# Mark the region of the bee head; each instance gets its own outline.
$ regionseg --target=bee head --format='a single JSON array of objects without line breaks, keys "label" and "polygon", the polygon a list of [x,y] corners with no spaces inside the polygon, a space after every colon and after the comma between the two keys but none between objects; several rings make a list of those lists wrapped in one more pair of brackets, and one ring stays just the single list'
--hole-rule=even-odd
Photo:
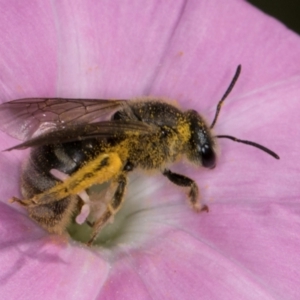
[{"label": "bee head", "polygon": [[216,164],[216,160],[215,143],[213,138],[211,135],[210,130],[202,118],[197,112],[193,110],[188,110],[187,115],[188,121],[190,125],[190,131],[191,135],[188,144],[188,156],[190,160],[198,164],[210,169],[214,168]]},{"label": "bee head", "polygon": [[210,168],[214,168],[216,163],[216,158],[215,145],[214,138],[226,138],[234,141],[252,146],[261,150],[265,152],[270,155],[276,159],[279,159],[279,157],[276,153],[265,147],[261,145],[251,141],[238,139],[238,138],[228,135],[217,135],[213,137],[211,134],[211,130],[215,125],[217,120],[223,103],[232,90],[240,74],[241,70],[241,65],[239,65],[233,78],[230,84],[217,106],[216,112],[212,124],[208,127],[204,121],[201,117],[196,111],[192,110],[188,111],[187,115],[190,126],[191,137],[189,143],[189,159],[199,163],[205,167]]}]

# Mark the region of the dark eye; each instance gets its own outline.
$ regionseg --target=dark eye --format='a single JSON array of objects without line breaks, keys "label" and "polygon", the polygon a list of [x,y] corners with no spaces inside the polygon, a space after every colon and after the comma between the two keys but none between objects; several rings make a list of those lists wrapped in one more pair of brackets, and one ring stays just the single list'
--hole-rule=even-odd
[{"label": "dark eye", "polygon": [[207,144],[205,144],[205,145],[201,147],[201,151],[202,163],[203,166],[211,169],[215,167],[216,161],[216,156],[214,150]]}]

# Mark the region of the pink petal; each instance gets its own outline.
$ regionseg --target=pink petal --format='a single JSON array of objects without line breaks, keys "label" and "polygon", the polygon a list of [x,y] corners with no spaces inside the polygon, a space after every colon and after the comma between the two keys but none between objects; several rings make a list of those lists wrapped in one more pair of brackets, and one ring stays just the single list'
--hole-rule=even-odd
[{"label": "pink petal", "polygon": [[91,251],[87,251],[86,247],[69,243],[67,238],[49,235],[39,228],[25,216],[15,212],[12,208],[0,203],[1,208],[0,212],[1,224],[1,274],[0,278],[1,286],[0,293],[2,298],[9,299],[60,299],[64,298],[69,299],[76,297],[81,298],[92,299],[96,297],[99,289],[106,279],[109,270],[109,266],[100,253],[94,253]]},{"label": "pink petal", "polygon": [[[295,299],[299,296],[298,283],[300,257],[296,254],[300,244],[296,234],[299,230],[299,208],[285,207],[278,205],[265,205],[248,207],[239,205],[215,205],[211,213],[195,218],[182,207],[169,210],[169,219],[165,210],[165,221],[162,226],[169,227],[169,231],[163,235],[154,236],[140,249],[131,252],[122,249],[111,272],[110,276],[98,299],[131,299],[133,291],[138,299],[187,299]],[[158,209],[155,213],[160,214]]]}]

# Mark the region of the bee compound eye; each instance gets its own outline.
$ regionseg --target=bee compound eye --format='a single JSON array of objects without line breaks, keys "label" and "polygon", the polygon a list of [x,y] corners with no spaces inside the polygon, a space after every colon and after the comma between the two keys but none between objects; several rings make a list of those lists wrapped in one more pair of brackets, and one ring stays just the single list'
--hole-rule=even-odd
[{"label": "bee compound eye", "polygon": [[213,149],[209,145],[205,144],[205,145],[201,147],[201,150],[202,164],[204,167],[209,168],[211,169],[215,167],[216,163],[216,155]]}]

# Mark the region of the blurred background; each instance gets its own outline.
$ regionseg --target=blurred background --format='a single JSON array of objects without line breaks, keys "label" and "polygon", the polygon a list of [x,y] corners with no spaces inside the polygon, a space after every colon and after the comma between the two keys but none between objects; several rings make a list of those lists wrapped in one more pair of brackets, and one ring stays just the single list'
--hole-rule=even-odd
[{"label": "blurred background", "polygon": [[298,33],[300,33],[300,0],[247,0],[252,4],[257,7],[261,10],[270,15],[276,18],[282,22],[288,27]]}]

